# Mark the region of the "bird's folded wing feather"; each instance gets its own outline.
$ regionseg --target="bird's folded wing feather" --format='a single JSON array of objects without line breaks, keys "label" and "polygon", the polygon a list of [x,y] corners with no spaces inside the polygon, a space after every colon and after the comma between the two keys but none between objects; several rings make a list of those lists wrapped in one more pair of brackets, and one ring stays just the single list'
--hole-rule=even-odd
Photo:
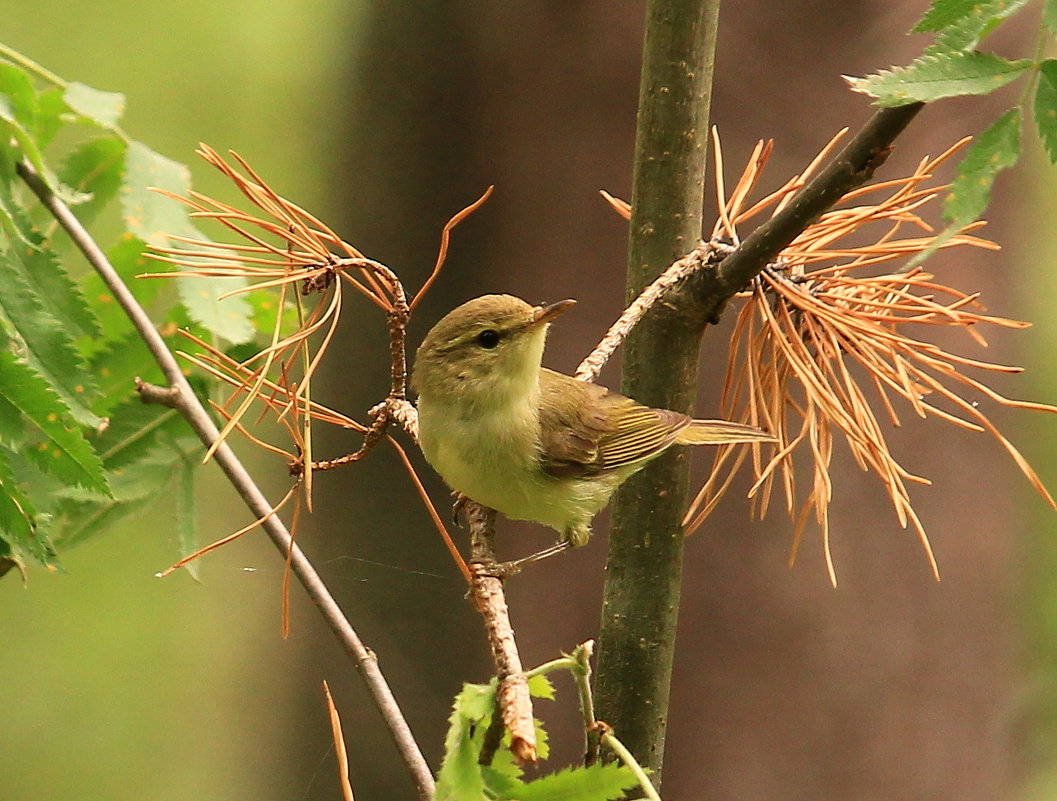
[{"label": "bird's folded wing feather", "polygon": [[652,409],[598,385],[578,381],[567,376],[544,369],[541,373],[541,392],[542,466],[545,472],[560,477],[595,475],[648,459],[670,445],[691,422],[689,417],[672,411]]}]

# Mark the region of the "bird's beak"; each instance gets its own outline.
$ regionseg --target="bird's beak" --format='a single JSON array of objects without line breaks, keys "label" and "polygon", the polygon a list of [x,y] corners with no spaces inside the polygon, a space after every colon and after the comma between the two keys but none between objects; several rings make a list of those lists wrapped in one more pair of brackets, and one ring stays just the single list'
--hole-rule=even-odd
[{"label": "bird's beak", "polygon": [[576,304],[576,301],[572,299],[567,299],[547,305],[535,307],[533,311],[533,316],[529,326],[533,328],[548,323],[554,318]]}]

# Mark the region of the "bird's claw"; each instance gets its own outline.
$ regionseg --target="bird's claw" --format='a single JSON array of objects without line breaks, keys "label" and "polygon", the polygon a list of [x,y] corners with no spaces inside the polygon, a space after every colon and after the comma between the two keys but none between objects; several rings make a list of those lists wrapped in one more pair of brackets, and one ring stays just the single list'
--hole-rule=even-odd
[{"label": "bird's claw", "polygon": [[451,493],[453,498],[452,513],[452,521],[455,526],[459,527],[463,527],[459,517],[463,511],[466,504],[469,500],[467,496],[456,491]]}]

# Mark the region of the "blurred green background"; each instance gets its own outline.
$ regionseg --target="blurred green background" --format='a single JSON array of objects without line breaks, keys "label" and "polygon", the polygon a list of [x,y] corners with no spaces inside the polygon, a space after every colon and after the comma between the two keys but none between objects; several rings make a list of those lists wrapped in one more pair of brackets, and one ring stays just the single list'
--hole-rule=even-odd
[{"label": "blurred green background", "polygon": [[[127,95],[126,131],[194,170],[196,188],[231,196],[191,155],[198,141],[239,151],[275,186],[416,287],[429,271],[443,221],[495,182],[496,196],[456,232],[447,272],[413,322],[414,341],[445,309],[483,291],[513,291],[535,301],[577,296],[583,303],[552,335],[549,365],[568,370],[621,308],[624,225],[596,196],[597,188],[628,197],[642,14],[640,4],[557,0],[522,6],[473,2],[115,2],[37,2],[4,9],[0,39],[66,78]],[[874,480],[840,466],[833,524],[840,588],[828,587],[816,541],[807,539],[797,568],[785,568],[790,525],[779,517],[751,526],[737,501],[688,544],[681,652],[675,681],[666,794],[674,798],[1045,799],[1057,797],[1057,602],[1055,521],[992,442],[910,421],[894,438],[910,469],[933,477],[937,486],[915,493],[945,578],[934,584],[912,535],[899,529]],[[358,799],[411,799],[414,794],[353,670],[296,589],[291,639],[279,633],[281,560],[257,534],[204,559],[201,584],[184,575],[154,579],[177,553],[169,510],[161,509],[65,556],[66,573],[0,580],[0,678],[7,690],[0,732],[0,799],[338,799],[320,681],[328,678],[344,718]],[[450,699],[463,680],[485,680],[490,664],[475,612],[390,451],[378,451],[367,464],[318,479],[316,511],[301,540],[381,664],[434,766],[438,760]],[[908,60],[925,42],[903,36],[925,3],[838,2],[773,4],[757,0],[723,8],[714,117],[724,136],[729,178],[760,136],[778,140],[767,186],[778,185],[842,125],[857,126],[870,112],[838,79]],[[957,286],[982,291],[992,312],[1038,322],[1027,334],[995,334],[990,358],[1029,366],[1028,374],[998,386],[1013,396],[1057,402],[1053,365],[1057,328],[1053,325],[1055,176],[1031,139],[1023,165],[999,181],[988,234],[1005,246],[1000,255],[944,254],[934,268],[961,272]],[[589,548],[548,564],[509,588],[525,662],[539,663],[595,634],[604,558],[602,535]],[[352,304],[344,317],[340,352],[329,364],[323,400],[357,416],[385,394],[382,320],[365,304]],[[1007,97],[940,103],[911,127],[889,165],[895,175],[990,121]],[[997,419],[1054,488],[1055,420],[1042,415],[999,414]],[[203,541],[248,523],[248,517],[208,467],[201,473]],[[702,410],[714,405],[727,328],[706,335]],[[577,758],[576,713],[543,706],[565,760]],[[510,550],[532,551],[550,539],[536,528],[505,524]],[[274,499],[285,491],[282,467],[266,461],[256,467]],[[335,456],[356,443],[337,439],[322,446]],[[433,497],[443,506],[447,493],[426,471]]]}]

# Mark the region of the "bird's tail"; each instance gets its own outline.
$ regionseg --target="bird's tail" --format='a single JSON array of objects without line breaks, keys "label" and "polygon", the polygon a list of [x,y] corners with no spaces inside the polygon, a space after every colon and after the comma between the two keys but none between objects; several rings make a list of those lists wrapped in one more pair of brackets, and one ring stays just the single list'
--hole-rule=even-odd
[{"label": "bird's tail", "polygon": [[677,444],[695,445],[716,444],[728,444],[750,442],[772,442],[777,441],[775,437],[760,429],[749,425],[721,420],[700,420],[696,419],[678,433],[675,440]]}]

